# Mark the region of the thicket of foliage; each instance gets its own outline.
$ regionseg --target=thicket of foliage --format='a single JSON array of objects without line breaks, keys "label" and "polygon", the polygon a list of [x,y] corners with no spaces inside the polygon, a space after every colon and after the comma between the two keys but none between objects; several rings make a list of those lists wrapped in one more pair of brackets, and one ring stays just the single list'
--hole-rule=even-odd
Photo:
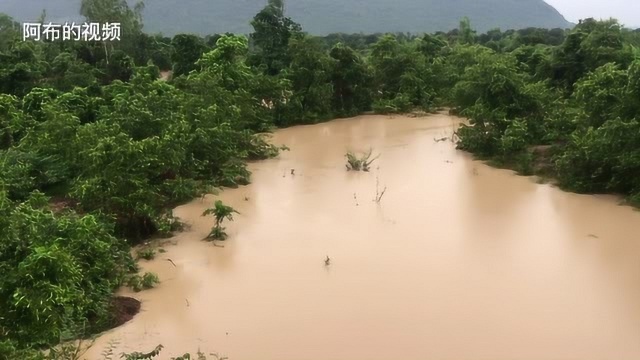
[{"label": "thicket of foliage", "polygon": [[54,344],[62,338],[75,335],[66,331],[84,328],[103,328],[109,325],[109,298],[113,290],[120,285],[126,272],[136,269],[124,243],[113,236],[113,229],[94,215],[79,215],[73,212],[55,215],[48,209],[47,197],[34,191],[25,201],[17,203],[9,200],[6,193],[0,193],[0,253],[0,269],[3,275],[0,279],[0,330],[4,338],[13,339],[18,345],[43,345]]},{"label": "thicket of foliage", "polygon": [[459,82],[455,85],[453,102],[462,114],[470,118],[472,126],[460,128],[460,148],[515,166],[524,172],[535,172],[535,160],[531,149],[536,146],[549,146],[552,154],[551,174],[566,188],[582,192],[612,192],[627,195],[633,203],[640,201],[640,54],[638,50],[639,33],[621,28],[615,20],[597,21],[589,19],[576,26],[559,45],[523,45],[510,51],[507,45],[502,52],[478,50],[475,63],[465,68]]},{"label": "thicket of foliage", "polygon": [[[454,32],[417,36],[399,34],[311,37],[283,13],[282,2],[274,0],[252,20],[254,31],[249,38],[230,34],[209,36],[177,35],[171,39],[141,33],[140,8],[131,9],[121,0],[83,0],[83,14],[92,20],[126,23],[127,35],[120,43],[22,42],[18,26],[8,17],[0,16],[0,269],[5,276],[0,281],[0,358],[20,358],[19,351],[53,345],[65,338],[106,327],[110,320],[108,305],[113,289],[125,282],[142,289],[158,281],[151,275],[144,277],[126,275],[136,268],[127,245],[154,234],[168,234],[177,227],[169,208],[217,186],[239,186],[251,180],[245,161],[276,156],[278,151],[263,134],[275,127],[311,123],[372,110],[385,113],[450,106],[470,119],[471,125],[459,129],[460,148],[528,172],[537,171],[535,147],[549,147],[552,158],[547,170],[568,188],[585,192],[606,191],[622,193],[640,202],[640,33],[623,29],[614,21],[585,20],[572,31],[534,29],[476,34],[466,18]],[[171,81],[159,80],[160,70],[174,70]],[[228,211],[221,208],[217,229]]]},{"label": "thicket of foliage", "polygon": [[[250,175],[246,168],[246,160],[274,156],[279,151],[260,134],[273,126],[275,115],[261,100],[271,96],[278,103],[282,97],[278,82],[246,64],[249,43],[244,36],[220,36],[214,48],[200,47],[205,53],[190,58],[185,51],[178,56],[157,44],[141,53],[139,44],[150,39],[139,30],[137,14],[117,0],[83,1],[83,11],[92,20],[122,20],[130,33],[122,42],[105,44],[61,42],[53,43],[22,42],[20,34],[11,31],[11,26],[2,30],[0,55],[0,268],[4,274],[0,282],[0,358],[20,358],[16,349],[54,345],[63,339],[110,327],[111,317],[109,305],[113,290],[124,283],[138,290],[153,286],[158,280],[154,274],[126,275],[135,268],[126,240],[136,241],[154,234],[170,233],[176,224],[167,209],[215,186],[235,186],[248,183]],[[159,67],[151,64],[157,61],[194,69],[171,83],[159,80]],[[183,40],[166,41],[169,50],[172,46],[190,48]],[[53,200],[44,199],[42,193],[52,196]]]}]

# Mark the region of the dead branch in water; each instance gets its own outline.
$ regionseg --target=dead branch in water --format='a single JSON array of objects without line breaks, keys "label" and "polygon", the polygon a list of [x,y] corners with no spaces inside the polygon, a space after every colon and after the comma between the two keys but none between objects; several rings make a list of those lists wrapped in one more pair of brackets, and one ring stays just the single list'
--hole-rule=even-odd
[{"label": "dead branch in water", "polygon": [[376,196],[374,200],[375,202],[379,204],[387,189],[387,187],[385,186],[381,193],[379,190],[379,178],[380,177],[376,176]]},{"label": "dead branch in water", "polygon": [[445,137],[441,138],[437,138],[439,139],[434,138],[434,141],[437,143],[442,142],[450,139],[448,138],[450,137]]}]

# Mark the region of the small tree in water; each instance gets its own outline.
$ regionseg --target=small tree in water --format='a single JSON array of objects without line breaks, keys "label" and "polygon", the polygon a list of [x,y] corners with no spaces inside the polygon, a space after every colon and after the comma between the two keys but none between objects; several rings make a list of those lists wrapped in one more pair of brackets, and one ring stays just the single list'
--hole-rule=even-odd
[{"label": "small tree in water", "polygon": [[372,149],[370,149],[369,152],[364,154],[360,157],[351,152],[346,153],[347,161],[346,167],[348,171],[352,170],[357,171],[363,171],[367,172],[370,170],[370,166],[379,156],[379,155],[372,159],[370,159],[372,155]]},{"label": "small tree in water", "polygon": [[213,215],[215,218],[215,224],[207,238],[215,240],[226,240],[227,236],[225,228],[221,226],[222,222],[226,219],[232,221],[233,219],[233,213],[240,214],[235,209],[229,206],[224,205],[221,200],[217,200],[215,203],[213,208],[210,208],[205,211],[202,216]]}]

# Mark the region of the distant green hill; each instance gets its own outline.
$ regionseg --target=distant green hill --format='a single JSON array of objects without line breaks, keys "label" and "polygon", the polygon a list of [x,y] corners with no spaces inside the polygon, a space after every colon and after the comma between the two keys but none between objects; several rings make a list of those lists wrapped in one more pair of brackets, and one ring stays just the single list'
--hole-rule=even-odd
[{"label": "distant green hill", "polygon": [[[460,19],[466,16],[470,18],[474,28],[481,32],[494,28],[515,29],[530,27],[564,28],[573,26],[559,12],[542,0],[288,0],[286,4],[286,14],[302,25],[307,32],[319,35],[336,32],[353,33],[400,32],[420,33],[424,32],[447,31],[457,27]],[[198,33],[204,35],[223,32],[248,33],[251,29],[249,21],[268,1],[262,0],[146,0],[144,15],[145,28],[147,32],[161,32],[168,35],[184,32]],[[57,22],[78,19],[79,0],[1,0],[0,11],[7,13],[19,21],[36,19],[43,9],[47,9],[47,20]]]}]

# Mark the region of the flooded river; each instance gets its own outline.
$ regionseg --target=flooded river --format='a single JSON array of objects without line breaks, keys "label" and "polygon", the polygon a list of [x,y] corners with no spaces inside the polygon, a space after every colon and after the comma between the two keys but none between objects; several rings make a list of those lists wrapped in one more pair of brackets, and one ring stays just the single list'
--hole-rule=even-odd
[{"label": "flooded river", "polygon": [[[101,336],[85,357],[97,360],[110,342],[115,352],[148,351],[162,343],[162,360],[199,349],[235,360],[375,360],[404,359],[475,360],[640,359],[640,213],[621,205],[613,197],[570,194],[473,160],[449,141],[434,141],[451,135],[460,120],[445,114],[420,118],[367,116],[278,130],[273,142],[291,147],[278,158],[251,164],[253,184],[196,200],[175,210],[174,214],[190,225],[190,229],[177,235],[155,260],[141,263],[145,270],[158,273],[162,282],[157,288],[132,295],[142,301],[142,311],[130,322]],[[218,198],[242,213],[226,225],[229,238],[221,248],[204,241],[214,221],[199,215]],[[346,171],[344,154],[349,150],[363,152],[372,147],[379,156],[368,173]],[[373,198],[387,188],[379,204]]]}]

